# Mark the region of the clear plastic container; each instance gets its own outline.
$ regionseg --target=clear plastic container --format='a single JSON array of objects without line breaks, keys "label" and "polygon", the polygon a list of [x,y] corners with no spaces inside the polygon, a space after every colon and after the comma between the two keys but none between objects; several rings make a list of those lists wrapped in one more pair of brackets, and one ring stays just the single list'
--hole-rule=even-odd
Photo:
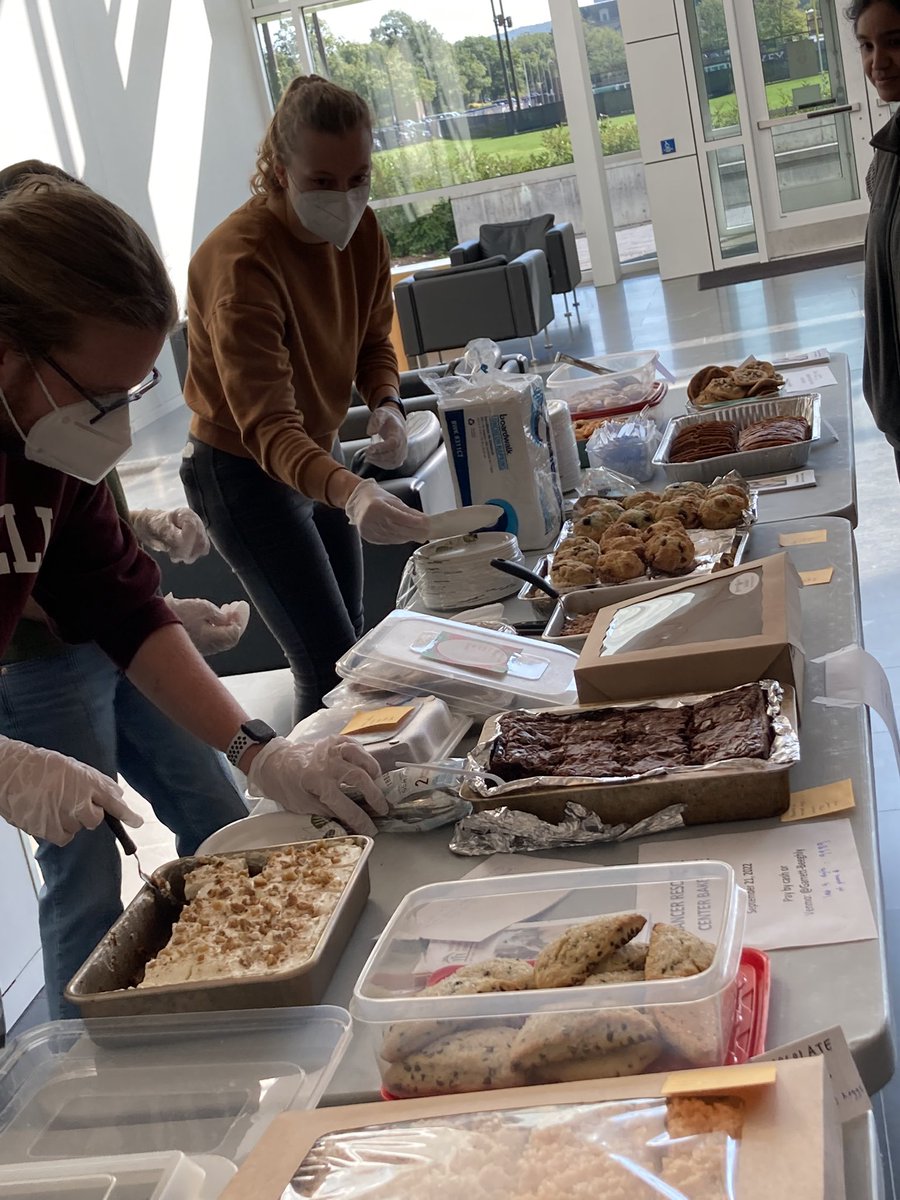
[{"label": "clear plastic container", "polygon": [[[193,1160],[179,1152],[54,1161],[40,1164],[22,1163],[0,1168],[0,1200],[44,1200],[51,1196],[56,1200],[205,1200],[210,1193],[206,1186],[207,1172],[201,1160]],[[223,1178],[220,1171],[217,1182]]]},{"label": "clear plastic container", "polygon": [[604,356],[588,357],[584,361],[607,369],[611,374],[600,375],[570,364],[561,364],[546,379],[546,393],[548,401],[557,399],[565,402],[574,417],[583,418],[643,400],[651,391],[656,376],[659,350],[643,350]]},{"label": "clear plastic container", "polygon": [[0,1163],[37,1162],[178,1150],[190,1155],[220,1155],[239,1165],[275,1117],[284,1112],[315,1107],[350,1041],[350,1018],[344,1008],[321,1006],[156,1017],[55,1022],[34,1028],[11,1043],[0,1059]]},{"label": "clear plastic container", "polygon": [[[567,1059],[556,1057],[537,1079],[526,1070],[502,1073],[486,1069],[476,1089],[579,1078],[721,1064],[726,1060],[734,1025],[747,898],[731,867],[719,861],[637,865],[463,880],[426,886],[408,894],[382,933],[357,982],[350,1007],[356,1027],[368,1036],[387,1092],[398,1095],[397,1076],[417,1053],[426,1059],[441,1038],[482,1030],[505,1040],[536,1014],[552,1014],[552,1019],[594,1019],[607,1010],[637,1014],[638,1025],[652,1020],[658,1053],[634,1070],[611,1070],[573,1040]],[[717,948],[710,968],[691,977],[470,995],[422,996],[416,994],[456,965],[500,957],[532,960],[567,929],[608,914],[639,913],[647,922],[635,942],[646,941],[655,922],[679,924],[696,914],[702,937]],[[455,1086],[462,1076],[441,1061],[442,1072],[421,1082],[422,1094],[473,1090],[473,1084]],[[483,939],[472,943],[473,930]]]},{"label": "clear plastic container", "polygon": [[[453,714],[443,700],[432,696],[412,699],[407,703],[414,709],[395,731],[347,734],[375,758],[383,772],[393,770],[399,762],[419,763],[444,759],[451,754],[471,724],[470,719]],[[381,704],[371,704],[354,708],[344,706],[322,709],[296,725],[287,740],[302,742],[340,734],[352,717],[367,708],[381,708]]]},{"label": "clear plastic container", "polygon": [[453,710],[481,717],[509,707],[540,707],[575,703],[574,669],[578,657],[567,649],[538,643],[518,636],[478,628],[428,615],[399,610],[392,613],[354,645],[336,664],[337,675],[367,687],[441,697]]}]

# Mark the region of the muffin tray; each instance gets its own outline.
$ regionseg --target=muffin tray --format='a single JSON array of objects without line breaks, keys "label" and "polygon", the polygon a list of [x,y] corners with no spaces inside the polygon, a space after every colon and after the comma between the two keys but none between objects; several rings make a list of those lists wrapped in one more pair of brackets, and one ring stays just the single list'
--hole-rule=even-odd
[{"label": "muffin tray", "polygon": [[[807,463],[812,444],[821,438],[821,397],[819,393],[807,393],[785,398],[763,398],[731,405],[726,408],[670,419],[653,460],[654,464],[661,468],[669,482],[694,481],[710,484],[717,476],[736,470],[746,479],[784,471],[798,470]],[[811,426],[811,437],[806,441],[756,450],[739,452],[691,462],[673,463],[668,461],[674,439],[687,427],[710,422],[733,422],[741,430],[757,422],[771,417],[803,416]]]}]

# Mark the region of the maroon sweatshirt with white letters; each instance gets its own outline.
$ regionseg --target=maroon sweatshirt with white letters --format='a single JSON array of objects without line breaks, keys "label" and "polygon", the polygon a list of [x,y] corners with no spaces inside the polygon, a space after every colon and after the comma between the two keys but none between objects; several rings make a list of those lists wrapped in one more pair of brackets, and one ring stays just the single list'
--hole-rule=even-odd
[{"label": "maroon sweatshirt with white letters", "polygon": [[154,630],[179,621],[159,594],[159,571],[152,559],[143,552],[128,525],[120,520],[109,488],[103,483],[93,486],[25,459],[20,446],[0,445],[0,662],[30,596],[44,611],[62,640],[69,643],[96,642],[119,667],[126,669],[143,642]]}]

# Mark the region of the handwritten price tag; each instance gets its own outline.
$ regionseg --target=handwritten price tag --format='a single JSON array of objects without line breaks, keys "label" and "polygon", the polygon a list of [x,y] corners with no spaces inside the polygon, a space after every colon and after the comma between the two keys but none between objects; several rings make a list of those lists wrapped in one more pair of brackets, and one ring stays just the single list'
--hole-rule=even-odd
[{"label": "handwritten price tag", "polygon": [[781,817],[782,822],[789,822],[824,816],[853,809],[855,805],[852,783],[848,778],[837,782],[806,790],[792,793],[788,810]]},{"label": "handwritten price tag", "polygon": [[779,545],[782,547],[788,547],[812,544],[827,543],[827,530],[815,530],[795,533],[783,534],[779,535]]},{"label": "handwritten price tag", "polygon": [[799,574],[804,586],[820,585],[830,583],[832,579],[834,571],[833,566],[816,570],[802,571]]}]

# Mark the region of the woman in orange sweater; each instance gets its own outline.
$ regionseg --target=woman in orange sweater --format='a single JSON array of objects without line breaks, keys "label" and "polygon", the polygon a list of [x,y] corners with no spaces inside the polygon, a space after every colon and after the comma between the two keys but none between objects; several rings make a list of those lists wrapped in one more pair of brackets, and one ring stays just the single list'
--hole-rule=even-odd
[{"label": "woman in orange sweater", "polygon": [[368,201],[372,146],[371,116],[362,98],[315,75],[294,79],[284,93],[261,146],[250,199],[211,233],[191,259],[188,294],[189,367],[184,392],[194,415],[181,473],[188,499],[285,652],[294,674],[296,720],[316,710],[335,681],[334,664],[362,633],[362,560],[359,536],[377,544],[426,540],[427,519],[373,482],[349,472],[336,455],[337,434],[349,408],[353,382],[372,411],[368,432],[378,436],[368,452],[371,461],[387,468],[400,467],[406,455],[406,436],[396,359],[389,337],[393,310],[389,249]]}]

